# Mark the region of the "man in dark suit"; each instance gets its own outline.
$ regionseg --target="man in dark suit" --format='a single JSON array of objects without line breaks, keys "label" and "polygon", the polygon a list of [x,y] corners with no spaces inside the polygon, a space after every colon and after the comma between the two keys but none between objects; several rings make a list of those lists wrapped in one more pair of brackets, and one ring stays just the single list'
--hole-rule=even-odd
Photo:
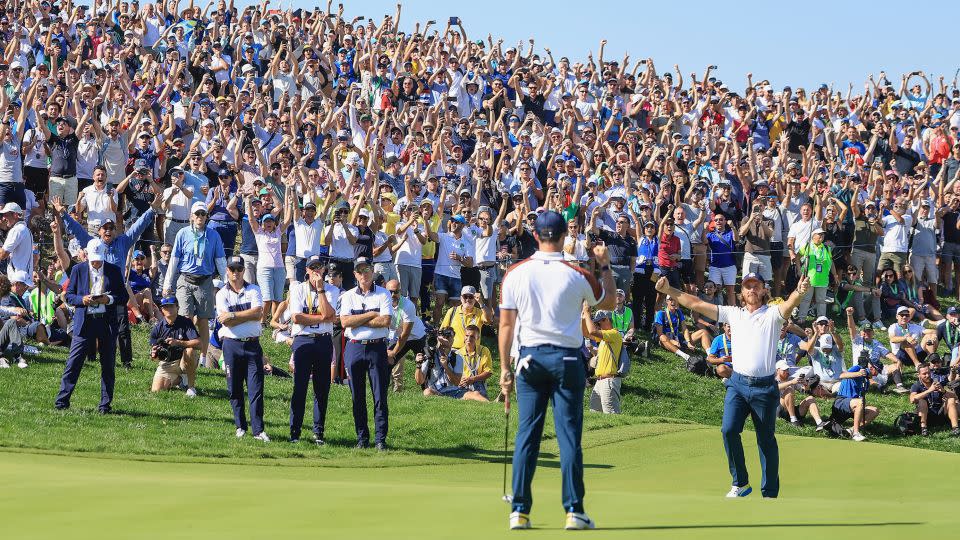
[{"label": "man in dark suit", "polygon": [[105,262],[106,246],[101,240],[94,238],[86,246],[87,262],[78,264],[71,270],[66,297],[66,302],[76,308],[73,320],[73,340],[55,405],[56,409],[68,409],[71,395],[78,380],[84,361],[93,348],[99,349],[101,369],[101,399],[98,410],[102,415],[111,412],[115,378],[116,341],[118,330],[118,310],[125,309],[129,297],[124,282],[122,272],[118,266]]}]

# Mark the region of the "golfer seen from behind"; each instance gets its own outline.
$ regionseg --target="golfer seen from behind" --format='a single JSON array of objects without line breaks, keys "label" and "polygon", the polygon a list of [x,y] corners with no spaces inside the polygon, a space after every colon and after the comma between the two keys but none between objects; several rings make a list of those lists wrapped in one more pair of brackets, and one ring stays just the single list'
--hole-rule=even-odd
[{"label": "golfer seen from behind", "polygon": [[[581,442],[586,371],[581,351],[583,340],[581,317],[583,304],[608,310],[616,306],[615,286],[606,246],[595,246],[594,255],[601,268],[601,285],[594,276],[564,260],[562,249],[567,225],[558,212],[546,211],[537,218],[534,230],[540,248],[533,256],[511,267],[504,278],[501,293],[499,343],[500,359],[510,359],[515,327],[519,326],[519,352],[516,370],[516,382],[519,419],[513,459],[513,511],[510,517],[510,529],[530,528],[529,514],[533,501],[531,486],[537,462],[548,402],[553,402],[555,430],[560,452],[562,483],[562,502],[567,514],[566,529],[594,528],[594,524],[584,512],[583,464]],[[514,383],[514,375],[509,362],[501,362],[501,384],[507,400]]]},{"label": "golfer seen from behind", "polygon": [[657,291],[675,297],[681,305],[717,321],[731,325],[732,361],[733,373],[725,383],[726,391],[721,432],[732,478],[732,488],[726,496],[731,498],[748,496],[752,491],[745,464],[741,435],[747,416],[753,417],[759,451],[762,474],[761,492],[764,497],[776,498],[779,492],[779,458],[775,432],[779,394],[775,376],[776,351],[780,331],[786,319],[810,289],[809,278],[803,276],[796,290],[785,302],[775,305],[768,305],[769,293],[763,280],[754,272],[743,277],[741,289],[742,307],[718,306],[671,287],[664,276],[656,284]]}]

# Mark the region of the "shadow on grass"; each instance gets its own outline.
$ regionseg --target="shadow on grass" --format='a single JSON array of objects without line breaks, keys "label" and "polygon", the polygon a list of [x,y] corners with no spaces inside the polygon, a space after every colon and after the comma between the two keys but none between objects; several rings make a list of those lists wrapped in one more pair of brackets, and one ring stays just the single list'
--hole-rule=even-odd
[{"label": "shadow on grass", "polygon": [[[512,459],[512,450],[506,458],[502,451],[483,449],[467,445],[461,445],[447,448],[396,448],[417,454],[460,459],[496,464],[510,463]],[[558,469],[560,468],[560,462],[557,454],[546,452],[540,452],[537,466]],[[583,468],[588,469],[613,469],[614,465],[594,463],[584,463]]]},{"label": "shadow on grass", "polygon": [[849,523],[845,522],[835,523],[778,523],[756,524],[712,524],[690,525],[647,525],[612,527],[603,527],[597,530],[683,530],[716,529],[759,528],[805,528],[828,527],[875,527],[898,526],[912,526],[925,525],[927,522],[883,522]]}]

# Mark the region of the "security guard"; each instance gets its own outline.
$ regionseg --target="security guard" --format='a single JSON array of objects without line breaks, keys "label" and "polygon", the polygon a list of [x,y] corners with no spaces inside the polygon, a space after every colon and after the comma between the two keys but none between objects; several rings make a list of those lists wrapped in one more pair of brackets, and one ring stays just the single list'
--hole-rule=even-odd
[{"label": "security guard", "polygon": [[[501,292],[499,343],[500,358],[510,358],[515,328],[519,325],[519,355],[516,378],[519,419],[513,462],[513,511],[510,516],[510,529],[530,529],[529,513],[533,502],[531,487],[538,456],[548,402],[553,402],[556,436],[560,447],[563,504],[567,514],[566,529],[592,529],[596,525],[584,512],[583,462],[581,443],[586,372],[581,352],[583,338],[581,316],[583,303],[610,311],[616,304],[615,283],[606,246],[595,246],[593,252],[602,274],[602,289],[594,276],[564,260],[563,246],[567,223],[559,213],[548,211],[541,214],[535,222],[535,233],[540,249],[532,257],[512,266],[504,277]],[[514,383],[514,374],[508,362],[501,362],[500,384],[507,400]]]},{"label": "security guard", "polygon": [[390,376],[390,368],[387,356],[387,339],[394,309],[387,289],[375,285],[371,259],[364,257],[356,258],[353,273],[358,285],[343,293],[339,312],[346,339],[344,361],[352,397],[354,422],[358,440],[357,448],[369,448],[369,430],[367,421],[366,390],[366,378],[369,374],[374,403],[376,449],[385,451],[388,426],[387,391]]},{"label": "security guard", "polygon": [[290,289],[288,304],[292,322],[291,333],[293,340],[290,368],[294,375],[294,386],[291,400],[290,421],[290,442],[295,443],[299,441],[303,420],[308,385],[312,377],[314,400],[314,426],[315,444],[324,445],[324,426],[331,380],[329,370],[333,356],[333,344],[332,340],[333,322],[337,317],[335,307],[339,301],[340,292],[338,288],[324,282],[325,266],[319,255],[313,255],[306,260],[307,280],[293,285]]},{"label": "security guard", "polygon": [[259,340],[261,332],[260,320],[263,304],[259,286],[244,282],[244,263],[242,257],[234,256],[227,259],[228,283],[216,293],[217,320],[223,325],[219,330],[226,373],[227,384],[236,427],[236,435],[239,439],[245,435],[248,427],[243,400],[244,382],[246,378],[248,398],[250,405],[250,422],[254,438],[268,443],[270,439],[265,432],[263,423],[264,405],[263,391],[264,371],[263,353]]}]

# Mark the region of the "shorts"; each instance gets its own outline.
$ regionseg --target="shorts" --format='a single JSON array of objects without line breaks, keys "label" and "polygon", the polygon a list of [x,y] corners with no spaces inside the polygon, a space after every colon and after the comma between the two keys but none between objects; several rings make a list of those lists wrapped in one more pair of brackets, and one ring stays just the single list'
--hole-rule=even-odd
[{"label": "shorts", "polygon": [[[937,408],[931,407],[928,410],[928,415],[927,422],[928,426],[939,425],[944,425],[948,423],[949,419],[946,408],[946,404],[942,400],[935,404]],[[919,401],[914,409],[919,413],[920,408]],[[930,405],[928,401],[924,399],[928,406]]]},{"label": "shorts", "polygon": [[914,272],[915,277],[924,283],[935,284],[938,282],[939,274],[935,256],[916,256],[911,253],[909,260]]},{"label": "shorts", "polygon": [[944,242],[940,254],[941,261],[951,260],[954,264],[960,264],[960,243]]},{"label": "shorts", "polygon": [[894,269],[898,275],[902,273],[902,270],[907,258],[907,254],[902,252],[885,252],[880,255],[877,265],[877,270],[882,271],[888,269]]},{"label": "shorts", "polygon": [[181,376],[184,372],[179,362],[159,362],[154,375],[154,379],[160,378],[164,378],[172,384],[179,384]]},{"label": "shorts", "polygon": [[212,319],[215,314],[215,300],[212,276],[206,278],[199,284],[193,284],[188,281],[185,275],[181,274],[178,278],[176,286],[176,295],[179,306],[179,314],[186,317],[196,317],[202,319]]},{"label": "shorts", "polygon": [[480,291],[484,299],[491,299],[495,297],[495,287],[499,279],[499,268],[494,263],[494,265],[482,268],[479,269],[480,279]]},{"label": "shorts", "polygon": [[397,274],[396,265],[391,262],[374,262],[374,271],[384,278],[384,282],[397,279]]},{"label": "shorts", "polygon": [[[258,254],[245,254],[241,253],[240,256],[244,263],[244,280],[249,283],[257,283],[257,266]],[[287,275],[291,275],[288,270]]]},{"label": "shorts", "polygon": [[626,291],[630,291],[633,275],[632,269],[628,266],[623,266],[611,265],[611,267],[616,286],[619,289]]},{"label": "shorts", "polygon": [[401,294],[410,298],[415,299],[419,298],[421,284],[422,268],[406,265],[395,265],[399,276]]},{"label": "shorts", "polygon": [[438,394],[445,397],[449,397],[455,399],[462,399],[466,393],[471,390],[457,386],[448,385],[438,390],[435,387],[434,389]]},{"label": "shorts", "polygon": [[284,267],[257,267],[257,283],[261,290],[263,302],[279,302],[283,300],[284,288],[286,284],[286,271]]},{"label": "shorts", "polygon": [[831,415],[832,419],[838,422],[843,422],[853,417],[853,411],[851,405],[852,399],[860,399],[858,398],[852,398],[842,397],[834,400],[832,407],[832,413]]},{"label": "shorts", "polygon": [[462,287],[462,283],[460,278],[446,276],[439,274],[435,274],[433,283],[436,293],[447,295],[450,300],[457,300],[460,298],[460,294]]},{"label": "shorts", "polygon": [[49,178],[49,195],[51,199],[54,197],[60,197],[64,205],[68,206],[76,204],[79,192],[78,188],[78,184],[76,176],[67,177],[55,176],[51,175]]},{"label": "shorts", "polygon": [[719,286],[733,286],[736,284],[737,274],[737,269],[735,265],[730,267],[719,268],[711,266],[708,269],[708,276],[710,281],[712,281]]}]

